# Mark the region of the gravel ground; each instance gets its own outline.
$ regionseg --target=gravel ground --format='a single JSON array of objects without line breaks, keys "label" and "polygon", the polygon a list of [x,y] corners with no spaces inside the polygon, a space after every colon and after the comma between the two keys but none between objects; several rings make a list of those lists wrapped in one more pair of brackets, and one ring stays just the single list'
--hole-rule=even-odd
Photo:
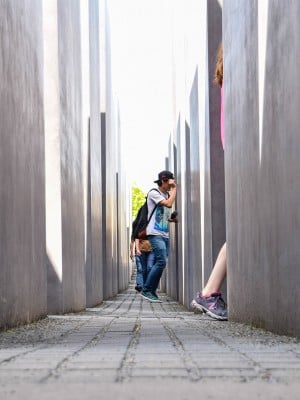
[{"label": "gravel ground", "polygon": [[[9,348],[12,346],[16,347],[25,345],[30,346],[35,346],[38,344],[49,343],[62,337],[83,324],[81,317],[95,316],[95,312],[87,310],[75,314],[71,313],[63,316],[51,316],[33,323],[4,331],[0,331],[0,349]],[[269,346],[278,346],[278,344],[300,344],[299,339],[289,336],[279,335],[257,328],[245,324],[227,321],[223,322],[215,321],[208,317],[197,312],[193,314],[198,316],[198,320],[201,320],[201,326],[209,330],[212,329],[222,335],[233,338],[247,338],[247,343],[262,344]],[[177,307],[181,312],[185,313],[188,311],[183,307],[179,305]],[[103,306],[107,303],[104,301]]]}]

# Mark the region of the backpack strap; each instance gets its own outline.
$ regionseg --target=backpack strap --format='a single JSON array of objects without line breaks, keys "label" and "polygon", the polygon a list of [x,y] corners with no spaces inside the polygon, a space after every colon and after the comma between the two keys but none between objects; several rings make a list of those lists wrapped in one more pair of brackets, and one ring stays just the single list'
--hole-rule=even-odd
[{"label": "backpack strap", "polygon": [[152,191],[154,190],[158,192],[159,194],[160,192],[157,188],[153,188],[149,190],[148,194]]},{"label": "backpack strap", "polygon": [[[147,219],[147,225],[148,225],[158,205],[159,204],[155,204],[155,206],[152,211],[150,215],[149,219]],[[151,189],[150,189],[147,195],[147,200],[148,198],[148,196],[150,192],[154,190],[158,192],[159,193],[160,193],[158,189],[154,188],[153,188]]]},{"label": "backpack strap", "polygon": [[[148,220],[147,221],[147,225],[148,225],[158,205],[159,204],[155,204],[155,206],[151,213],[151,214]],[[153,189],[150,189],[147,195],[147,199],[149,194],[149,193],[154,190],[158,192],[159,193],[161,192],[157,189],[155,188],[151,188]],[[168,199],[169,197],[169,192],[168,194]]]}]

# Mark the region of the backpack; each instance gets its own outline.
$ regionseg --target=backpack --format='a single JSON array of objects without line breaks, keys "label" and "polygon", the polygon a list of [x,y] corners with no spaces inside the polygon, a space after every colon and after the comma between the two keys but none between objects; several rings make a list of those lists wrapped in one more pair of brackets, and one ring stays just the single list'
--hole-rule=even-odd
[{"label": "backpack", "polygon": [[132,234],[131,238],[132,240],[137,239],[144,239],[147,237],[146,233],[146,229],[153,215],[153,214],[157,207],[157,203],[155,206],[148,220],[148,207],[147,203],[148,195],[150,191],[155,190],[159,192],[158,190],[154,188],[149,191],[147,195],[145,203],[139,209],[136,217],[132,224]]}]

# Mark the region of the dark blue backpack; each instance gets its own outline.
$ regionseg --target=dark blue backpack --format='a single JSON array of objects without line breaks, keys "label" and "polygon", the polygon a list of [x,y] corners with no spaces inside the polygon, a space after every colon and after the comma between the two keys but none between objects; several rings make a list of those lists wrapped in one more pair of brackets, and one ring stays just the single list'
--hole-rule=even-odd
[{"label": "dark blue backpack", "polygon": [[145,239],[147,235],[146,233],[146,229],[151,219],[153,214],[157,207],[157,203],[155,206],[148,220],[148,207],[147,202],[148,196],[150,191],[155,190],[159,192],[158,190],[154,188],[149,191],[147,195],[145,203],[141,206],[139,210],[135,219],[132,224],[132,233],[131,238],[132,240],[137,239]]}]

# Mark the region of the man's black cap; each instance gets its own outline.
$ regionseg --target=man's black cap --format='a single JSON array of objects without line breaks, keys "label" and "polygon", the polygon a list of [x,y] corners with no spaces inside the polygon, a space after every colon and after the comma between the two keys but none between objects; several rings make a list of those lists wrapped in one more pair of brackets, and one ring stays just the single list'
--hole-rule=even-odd
[{"label": "man's black cap", "polygon": [[157,183],[165,179],[174,179],[174,176],[172,172],[165,170],[166,171],[161,171],[158,175],[158,179],[153,182]]}]

